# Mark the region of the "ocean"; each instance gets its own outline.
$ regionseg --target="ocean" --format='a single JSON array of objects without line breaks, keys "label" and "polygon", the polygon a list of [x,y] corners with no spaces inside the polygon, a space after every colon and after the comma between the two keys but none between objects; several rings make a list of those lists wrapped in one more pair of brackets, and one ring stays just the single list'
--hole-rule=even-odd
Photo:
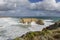
[{"label": "ocean", "polygon": [[[22,18],[20,17],[8,17],[4,18],[0,18],[0,40],[11,40],[17,37],[19,37],[28,32],[33,31],[42,31],[42,29],[48,27],[50,25],[55,24],[53,23],[59,20],[60,20],[60,17],[33,17],[31,18],[43,19],[45,24],[43,25],[39,25],[35,24],[35,26],[33,22],[32,24],[34,25],[25,26],[27,25],[23,25],[18,21]],[[50,22],[47,22],[48,21]],[[52,21],[54,22],[51,22]]]}]

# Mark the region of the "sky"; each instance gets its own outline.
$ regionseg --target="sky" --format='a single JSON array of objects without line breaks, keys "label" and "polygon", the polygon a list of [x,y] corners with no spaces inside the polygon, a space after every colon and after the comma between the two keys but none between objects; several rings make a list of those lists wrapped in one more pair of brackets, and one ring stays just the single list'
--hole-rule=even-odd
[{"label": "sky", "polygon": [[56,0],[56,2],[60,2],[60,0]]},{"label": "sky", "polygon": [[[44,1],[42,0],[28,0],[33,3],[41,1]],[[56,2],[59,2],[60,0],[56,0]]]},{"label": "sky", "polygon": [[52,17],[50,16],[60,17],[60,0],[0,0],[0,16],[49,16]]},{"label": "sky", "polygon": [[44,1],[42,0],[28,0],[33,3],[41,1]]}]

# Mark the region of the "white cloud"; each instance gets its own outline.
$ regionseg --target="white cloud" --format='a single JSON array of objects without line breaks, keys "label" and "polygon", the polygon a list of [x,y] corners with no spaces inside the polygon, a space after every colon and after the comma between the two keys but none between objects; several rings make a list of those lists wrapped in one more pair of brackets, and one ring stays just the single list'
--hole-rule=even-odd
[{"label": "white cloud", "polygon": [[[40,2],[32,3],[31,3],[27,0],[17,0],[19,1],[18,5],[19,3],[19,8],[17,10],[19,11],[16,11],[16,14],[20,16],[59,16],[60,14],[60,12],[58,12],[60,9],[59,4],[60,6],[60,3],[56,3],[56,1],[54,0],[44,0]],[[34,10],[33,11],[33,9],[34,9]]]},{"label": "white cloud", "polygon": [[[5,0],[6,4],[5,4],[2,6],[0,5],[0,7],[1,9],[0,10],[5,10],[0,12],[0,15],[2,15],[2,16],[60,16],[60,2],[59,3],[56,3],[56,1],[55,0],[44,0],[40,2],[36,2],[36,3],[30,3],[28,0]],[[14,10],[9,10],[10,9],[18,8]],[[2,8],[1,7],[2,7]],[[8,9],[8,10],[7,9]],[[33,9],[34,9],[34,10]],[[7,10],[7,11],[6,10]],[[8,11],[9,10],[9,11]]]},{"label": "white cloud", "polygon": [[0,5],[4,4],[6,3],[2,0],[0,0]]},{"label": "white cloud", "polygon": [[0,0],[0,11],[5,11],[12,10],[16,8],[16,0],[11,1],[13,0]]},{"label": "white cloud", "polygon": [[[56,0],[44,0],[41,2],[33,3],[30,5],[32,9],[33,9],[35,5],[35,9],[39,9],[48,10],[54,10],[58,11],[56,10],[60,11],[60,3],[56,3]],[[32,7],[32,5],[33,5],[33,6]]]}]

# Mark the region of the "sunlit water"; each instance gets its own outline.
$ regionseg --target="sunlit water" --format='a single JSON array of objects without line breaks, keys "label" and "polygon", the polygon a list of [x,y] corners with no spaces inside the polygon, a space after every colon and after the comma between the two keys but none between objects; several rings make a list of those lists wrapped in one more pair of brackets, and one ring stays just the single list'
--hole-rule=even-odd
[{"label": "sunlit water", "polygon": [[18,37],[19,37],[26,33],[30,31],[40,31],[44,28],[49,27],[47,26],[51,25],[55,23],[49,22],[52,20],[44,20],[45,25],[44,23],[44,25],[39,25],[33,22],[32,21],[31,25],[24,25],[20,23],[19,22],[19,18],[0,18],[0,40],[6,40],[10,39],[10,40],[15,38]]}]

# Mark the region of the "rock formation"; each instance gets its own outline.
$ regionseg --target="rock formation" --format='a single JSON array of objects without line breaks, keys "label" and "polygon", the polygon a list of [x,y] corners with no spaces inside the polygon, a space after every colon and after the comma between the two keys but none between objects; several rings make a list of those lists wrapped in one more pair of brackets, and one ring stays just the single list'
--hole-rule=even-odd
[{"label": "rock formation", "polygon": [[44,23],[42,19],[32,18],[21,18],[20,21],[22,23],[28,23],[29,24],[34,21],[35,23],[40,25],[44,25]]}]

